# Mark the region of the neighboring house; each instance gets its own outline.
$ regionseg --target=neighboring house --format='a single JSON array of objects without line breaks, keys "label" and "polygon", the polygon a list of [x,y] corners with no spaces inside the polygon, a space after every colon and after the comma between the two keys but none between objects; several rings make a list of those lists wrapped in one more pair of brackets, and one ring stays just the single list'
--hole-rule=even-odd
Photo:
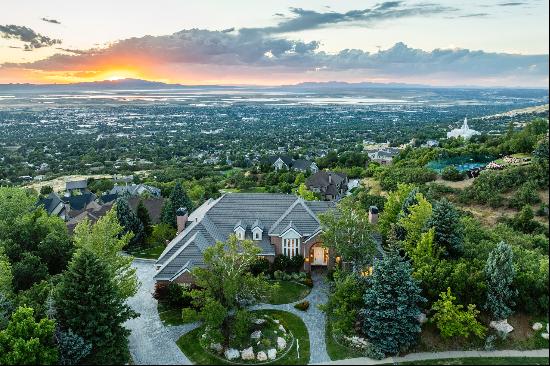
[{"label": "neighboring house", "polygon": [[47,197],[43,198],[38,201],[37,205],[42,205],[46,211],[50,216],[56,216],[61,218],[65,221],[68,217],[68,211],[67,207],[60,197],[56,193],[52,192]]},{"label": "neighboring house", "polygon": [[76,192],[84,193],[87,189],[87,180],[80,180],[76,181],[67,181],[66,184],[66,192],[70,194],[72,194]]},{"label": "neighboring house", "polygon": [[346,174],[337,172],[323,171],[319,171],[309,177],[308,177],[305,184],[308,189],[313,192],[319,193],[324,200],[339,200],[348,190],[348,179]]},{"label": "neighboring house", "polygon": [[78,195],[68,196],[64,196],[61,198],[68,206],[70,215],[72,218],[72,211],[80,211],[85,209],[87,205],[96,200],[97,196],[91,192],[87,192]]},{"label": "neighboring house", "polygon": [[315,162],[310,161],[305,159],[299,159],[295,160],[288,156],[284,155],[278,156],[272,156],[267,159],[269,165],[270,165],[276,170],[286,169],[287,170],[293,169],[298,171],[305,172],[310,171],[311,173],[315,173],[319,170]]},{"label": "neighboring house", "polygon": [[76,226],[85,219],[88,219],[93,225],[100,218],[106,214],[112,207],[112,203],[106,204],[101,205],[96,202],[90,202],[83,210],[77,211],[71,211],[71,217],[66,223],[67,228],[70,234],[73,233]]},{"label": "neighboring house", "polygon": [[110,195],[116,195],[121,196],[125,195],[132,196],[138,196],[144,194],[149,194],[154,197],[161,197],[161,190],[155,187],[143,184],[131,184],[129,185],[115,185],[109,192]]},{"label": "neighboring house", "polygon": [[318,215],[336,206],[333,202],[315,201],[306,201],[294,195],[261,193],[228,193],[215,200],[211,199],[207,201],[188,216],[178,218],[184,227],[178,228],[179,233],[168,245],[156,262],[157,273],[154,278],[159,282],[189,283],[193,281],[191,274],[193,267],[204,266],[203,254],[206,249],[219,241],[224,242],[233,234],[240,240],[249,239],[254,241],[261,250],[260,255],[273,262],[276,255],[282,254],[291,257],[301,254],[305,259],[304,270],[309,271],[312,266],[332,266],[332,255],[329,257],[329,250],[323,247],[320,239],[321,227]]},{"label": "neighboring house", "polygon": [[371,160],[378,163],[382,165],[387,165],[392,163],[394,157],[398,155],[400,151],[400,148],[390,147],[385,148],[373,150],[367,150],[368,155]]},{"label": "neighboring house", "polygon": [[164,203],[164,199],[160,197],[143,198],[135,196],[128,199],[128,203],[134,212],[137,212],[137,207],[140,201],[142,201],[148,212],[151,219],[151,224],[158,224],[160,221],[162,212],[162,208]]}]

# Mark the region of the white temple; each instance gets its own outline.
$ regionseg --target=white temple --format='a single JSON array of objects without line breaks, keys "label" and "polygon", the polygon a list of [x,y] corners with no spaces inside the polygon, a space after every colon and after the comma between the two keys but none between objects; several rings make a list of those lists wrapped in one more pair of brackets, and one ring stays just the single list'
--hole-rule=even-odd
[{"label": "white temple", "polygon": [[467,121],[467,118],[465,118],[462,127],[457,129],[453,129],[453,130],[447,133],[447,138],[449,138],[456,137],[454,138],[463,137],[464,139],[468,139],[475,135],[480,135],[480,132],[477,131],[469,128]]}]

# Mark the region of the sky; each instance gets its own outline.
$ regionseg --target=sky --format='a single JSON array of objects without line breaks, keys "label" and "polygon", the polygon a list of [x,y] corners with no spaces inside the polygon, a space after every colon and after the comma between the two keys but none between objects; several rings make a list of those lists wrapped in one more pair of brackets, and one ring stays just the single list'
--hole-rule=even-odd
[{"label": "sky", "polygon": [[132,78],[187,84],[240,84],[271,85],[292,84],[309,81],[385,82],[414,83],[445,86],[503,86],[548,87],[549,5],[547,0],[458,1],[440,0],[405,1],[241,0],[224,1],[202,0],[96,0],[92,2],[61,0],[3,0],[0,15],[0,83],[64,83]]}]

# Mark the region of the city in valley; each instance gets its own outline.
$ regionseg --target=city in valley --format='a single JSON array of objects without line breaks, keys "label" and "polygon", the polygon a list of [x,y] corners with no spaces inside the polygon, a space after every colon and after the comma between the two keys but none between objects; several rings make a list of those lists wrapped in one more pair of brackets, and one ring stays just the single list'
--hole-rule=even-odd
[{"label": "city in valley", "polygon": [[142,1],[95,2],[86,7],[61,0],[46,4],[35,0],[23,3],[7,2],[0,14],[0,365],[55,364],[367,364],[549,364],[549,182],[548,3],[536,1],[459,3],[448,0],[428,3],[408,1],[284,2]]}]

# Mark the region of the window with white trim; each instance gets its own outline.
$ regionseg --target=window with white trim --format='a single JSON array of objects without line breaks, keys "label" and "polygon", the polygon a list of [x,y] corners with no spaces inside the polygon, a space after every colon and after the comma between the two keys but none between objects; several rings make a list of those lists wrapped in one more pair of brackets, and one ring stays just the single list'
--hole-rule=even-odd
[{"label": "window with white trim", "polygon": [[300,238],[285,238],[284,240],[283,238],[282,250],[282,254],[287,256],[291,258],[299,254],[300,254]]},{"label": "window with white trim", "polygon": [[243,228],[239,227],[235,230],[235,233],[238,240],[244,240],[245,238],[245,232]]},{"label": "window with white trim", "polygon": [[263,230],[257,227],[252,230],[253,236],[253,240],[257,241],[262,240],[262,236]]}]

